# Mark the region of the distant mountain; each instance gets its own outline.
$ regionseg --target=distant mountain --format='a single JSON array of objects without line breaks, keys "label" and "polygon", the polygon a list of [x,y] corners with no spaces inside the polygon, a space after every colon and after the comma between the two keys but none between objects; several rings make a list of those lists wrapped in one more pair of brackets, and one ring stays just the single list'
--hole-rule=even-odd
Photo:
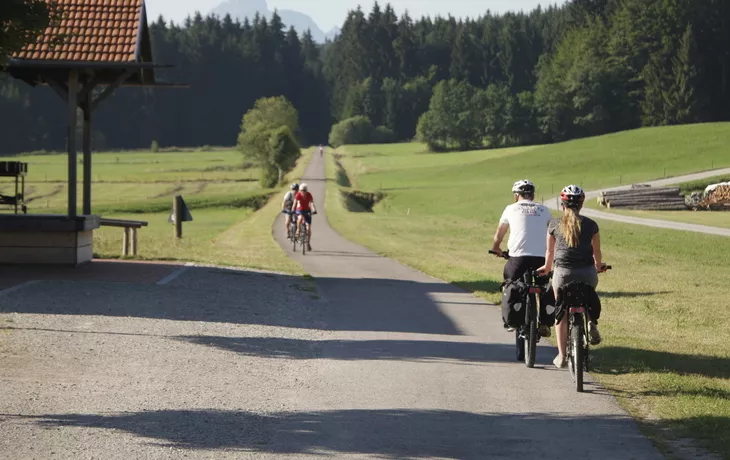
[{"label": "distant mountain", "polygon": [[341,31],[340,27],[334,26],[330,31],[325,34],[325,37],[330,40],[334,40],[336,37],[340,35]]},{"label": "distant mountain", "polygon": [[[232,18],[242,21],[246,18],[253,19],[257,13],[267,18],[271,17],[273,10],[269,10],[266,0],[226,0],[211,11],[211,13],[221,17],[230,14]],[[306,30],[310,30],[314,40],[319,43],[324,43],[326,38],[331,39],[340,34],[340,29],[336,27],[325,34],[311,17],[303,13],[292,10],[276,10],[287,28],[293,26],[301,36]]]}]

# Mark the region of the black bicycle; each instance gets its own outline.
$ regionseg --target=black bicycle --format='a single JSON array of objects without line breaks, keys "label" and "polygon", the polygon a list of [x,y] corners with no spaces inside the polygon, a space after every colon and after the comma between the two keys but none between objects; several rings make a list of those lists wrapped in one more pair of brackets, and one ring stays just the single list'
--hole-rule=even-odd
[{"label": "black bicycle", "polygon": [[[582,290],[594,288],[584,283],[574,283],[575,289],[570,289],[565,292],[563,303],[567,303],[557,315],[556,321],[561,321],[567,307],[568,321],[568,340],[566,352],[570,374],[577,392],[583,392],[584,373],[589,371],[590,355],[590,338],[588,324],[589,319],[587,313],[588,307],[586,303],[585,296],[580,294]],[[612,268],[608,265],[604,265],[603,272]]]},{"label": "black bicycle", "polygon": [[[299,243],[301,247],[302,251],[302,255],[306,255],[306,253],[309,247],[308,235],[309,231],[309,225],[305,217],[303,217],[301,227],[299,238]],[[293,238],[294,250],[296,253],[296,245],[297,243],[296,238]],[[313,211],[312,215],[316,215],[318,213]],[[296,223],[295,225],[295,236],[296,234]]]},{"label": "black bicycle", "polygon": [[[549,275],[545,276],[541,276],[537,271],[529,270],[523,275],[522,279],[526,286],[525,295],[523,303],[525,306],[525,319],[523,325],[515,329],[516,356],[518,361],[524,361],[526,366],[529,368],[535,367],[537,343],[539,343],[541,336],[539,332],[539,313],[541,296],[549,282]],[[510,257],[507,250],[501,254],[491,250],[488,252],[508,260]]]},{"label": "black bicycle", "polygon": [[282,210],[282,213],[290,216],[291,220],[287,232],[287,239],[292,242],[293,247],[293,251],[296,252],[297,247],[297,243],[296,230],[297,229],[296,216],[293,212],[284,210]]}]

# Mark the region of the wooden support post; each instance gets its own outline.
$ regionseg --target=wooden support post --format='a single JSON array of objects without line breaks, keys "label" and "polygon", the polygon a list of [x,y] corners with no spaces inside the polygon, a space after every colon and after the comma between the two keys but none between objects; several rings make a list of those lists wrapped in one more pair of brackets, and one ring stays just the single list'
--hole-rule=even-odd
[{"label": "wooden support post", "polygon": [[68,215],[74,218],[77,214],[77,162],[76,139],[77,111],[78,75],[78,71],[74,69],[69,71],[68,92],[67,138],[68,164]]},{"label": "wooden support post", "polygon": [[131,231],[132,236],[131,243],[131,252],[133,256],[136,256],[138,252],[138,245],[137,228],[132,228]]},{"label": "wooden support post", "polygon": [[175,238],[179,239],[182,238],[182,231],[183,209],[183,201],[181,195],[176,195],[173,199],[173,210],[174,226]]},{"label": "wooden support post", "polygon": [[82,102],[84,119],[83,128],[83,215],[91,215],[91,192],[92,170],[91,145],[92,137],[92,121],[91,98],[90,95]]},{"label": "wooden support post", "polygon": [[122,251],[122,255],[124,256],[128,256],[129,254],[130,238],[130,228],[128,227],[124,227],[123,246]]}]

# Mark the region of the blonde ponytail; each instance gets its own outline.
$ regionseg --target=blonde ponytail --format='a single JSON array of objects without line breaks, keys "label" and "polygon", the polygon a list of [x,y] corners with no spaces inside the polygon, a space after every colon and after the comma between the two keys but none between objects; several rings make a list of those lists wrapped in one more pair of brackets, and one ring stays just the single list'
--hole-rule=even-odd
[{"label": "blonde ponytail", "polygon": [[566,208],[559,224],[559,230],[569,247],[574,248],[578,246],[581,229],[581,222],[577,210],[572,208]]}]

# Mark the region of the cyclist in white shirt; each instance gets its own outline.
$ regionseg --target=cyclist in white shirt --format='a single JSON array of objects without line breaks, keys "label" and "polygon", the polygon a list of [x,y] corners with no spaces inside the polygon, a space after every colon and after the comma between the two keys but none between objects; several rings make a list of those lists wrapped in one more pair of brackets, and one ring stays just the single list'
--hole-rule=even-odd
[{"label": "cyclist in white shirt", "polygon": [[534,201],[535,187],[530,180],[520,180],[513,185],[512,190],[516,202],[507,206],[501,216],[499,225],[494,237],[492,250],[501,255],[502,251],[500,247],[505,236],[509,229],[508,249],[510,258],[505,265],[503,275],[505,281],[521,279],[525,272],[529,270],[536,270],[544,264],[545,259],[547,227],[552,218],[548,208]]},{"label": "cyclist in white shirt", "polygon": [[291,185],[290,190],[286,193],[284,198],[282,202],[282,213],[286,214],[285,225],[285,231],[288,236],[288,234],[290,225],[292,221],[292,207],[295,201],[296,194],[299,190],[299,184],[295,183]]}]

